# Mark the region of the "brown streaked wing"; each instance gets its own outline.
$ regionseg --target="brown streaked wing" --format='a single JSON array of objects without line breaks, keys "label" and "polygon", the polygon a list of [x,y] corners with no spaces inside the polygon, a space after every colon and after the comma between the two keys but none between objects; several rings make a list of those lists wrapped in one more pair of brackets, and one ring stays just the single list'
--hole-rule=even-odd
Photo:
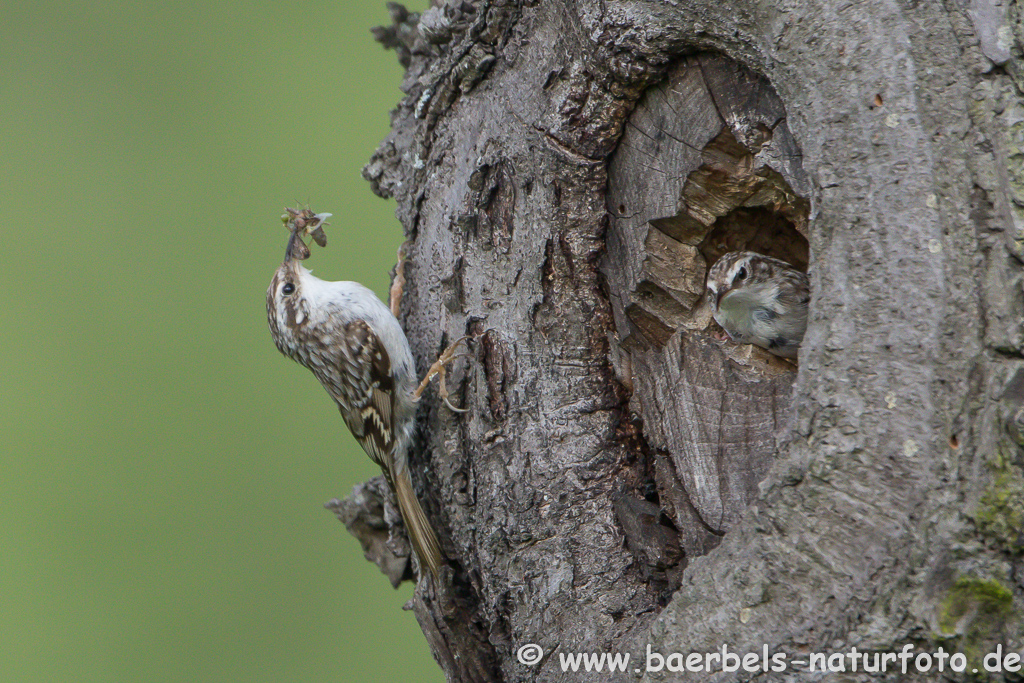
[{"label": "brown streaked wing", "polygon": [[780,274],[783,281],[778,290],[778,300],[784,303],[793,305],[800,304],[807,304],[809,301],[809,280],[805,274],[790,268],[786,268]]},{"label": "brown streaked wing", "polygon": [[394,437],[393,423],[394,409],[394,383],[389,355],[380,340],[365,321],[356,320],[346,326],[339,370],[346,381],[342,381],[341,413],[347,425],[367,454],[383,469],[390,480],[393,459]]}]

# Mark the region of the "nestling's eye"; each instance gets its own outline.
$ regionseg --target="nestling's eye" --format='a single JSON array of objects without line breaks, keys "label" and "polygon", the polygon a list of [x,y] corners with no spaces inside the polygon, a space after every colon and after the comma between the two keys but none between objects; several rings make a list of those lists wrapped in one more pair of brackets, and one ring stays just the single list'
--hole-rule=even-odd
[{"label": "nestling's eye", "polygon": [[290,282],[286,282],[282,288],[282,294],[287,295],[292,295],[295,291],[295,285]]},{"label": "nestling's eye", "polygon": [[747,276],[747,271],[745,267],[741,267],[737,272],[734,279],[736,281],[740,281],[744,280]]}]

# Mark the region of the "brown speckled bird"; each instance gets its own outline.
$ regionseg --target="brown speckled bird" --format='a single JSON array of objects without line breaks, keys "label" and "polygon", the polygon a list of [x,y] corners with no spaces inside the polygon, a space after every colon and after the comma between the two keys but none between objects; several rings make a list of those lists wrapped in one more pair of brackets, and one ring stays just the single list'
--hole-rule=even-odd
[{"label": "brown speckled bird", "polygon": [[268,322],[275,344],[282,353],[309,369],[336,403],[344,421],[363,449],[380,467],[394,493],[417,559],[436,576],[443,560],[438,539],[415,494],[409,470],[407,454],[412,440],[416,403],[430,376],[443,372],[444,365],[454,357],[452,344],[419,387],[410,345],[394,313],[373,292],[359,283],[346,281],[330,282],[316,278],[299,261],[310,254],[300,235],[305,231],[324,246],[322,224],[331,215],[289,210],[284,217],[292,231],[282,265],[276,270],[266,295]]},{"label": "brown speckled bird", "polygon": [[807,327],[807,315],[810,296],[808,276],[783,261],[753,252],[730,252],[718,259],[708,272],[707,283],[707,294],[714,318],[735,342],[757,345],[780,357],[795,359]]}]

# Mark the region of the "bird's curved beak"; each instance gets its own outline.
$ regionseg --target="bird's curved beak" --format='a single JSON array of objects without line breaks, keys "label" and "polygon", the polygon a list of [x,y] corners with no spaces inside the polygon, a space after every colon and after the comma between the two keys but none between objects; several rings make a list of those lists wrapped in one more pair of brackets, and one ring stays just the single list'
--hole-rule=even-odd
[{"label": "bird's curved beak", "polygon": [[300,238],[297,231],[292,228],[286,248],[284,259],[285,263],[304,260],[309,257],[310,251],[307,245]]}]

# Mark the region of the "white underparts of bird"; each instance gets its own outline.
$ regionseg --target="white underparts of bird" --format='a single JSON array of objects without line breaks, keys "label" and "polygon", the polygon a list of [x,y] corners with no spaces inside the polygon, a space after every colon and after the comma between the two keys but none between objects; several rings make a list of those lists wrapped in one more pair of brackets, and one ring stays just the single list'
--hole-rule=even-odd
[{"label": "white underparts of bird", "polygon": [[718,259],[707,273],[707,296],[715,320],[733,340],[740,343],[757,345],[780,357],[795,359],[807,327],[807,316],[810,293],[808,276],[784,261],[753,252],[746,251],[727,253]]},{"label": "white underparts of bird", "polygon": [[322,246],[327,243],[321,228],[328,214],[314,214],[309,210],[289,210],[283,218],[291,231],[285,259],[274,275],[266,294],[268,323],[275,343],[280,352],[309,369],[338,406],[342,418],[367,455],[379,465],[394,494],[418,561],[437,577],[442,561],[439,541],[414,492],[408,461],[408,451],[412,441],[417,400],[433,374],[441,374],[443,398],[448,399],[443,385],[445,364],[455,358],[454,343],[431,369],[424,381],[419,384],[409,343],[396,315],[370,290],[357,282],[329,282],[316,277],[299,262],[310,254],[301,237],[308,233]]}]

